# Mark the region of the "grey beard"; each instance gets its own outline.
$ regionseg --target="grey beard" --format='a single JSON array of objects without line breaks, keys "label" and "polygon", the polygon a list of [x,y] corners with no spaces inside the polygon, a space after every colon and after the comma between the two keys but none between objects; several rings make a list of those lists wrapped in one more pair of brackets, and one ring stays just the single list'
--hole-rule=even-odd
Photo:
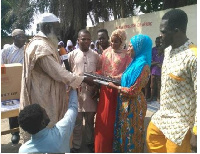
[{"label": "grey beard", "polygon": [[46,35],[48,39],[50,39],[52,41],[53,45],[57,47],[58,45],[59,40],[58,39],[56,35],[52,32]]}]

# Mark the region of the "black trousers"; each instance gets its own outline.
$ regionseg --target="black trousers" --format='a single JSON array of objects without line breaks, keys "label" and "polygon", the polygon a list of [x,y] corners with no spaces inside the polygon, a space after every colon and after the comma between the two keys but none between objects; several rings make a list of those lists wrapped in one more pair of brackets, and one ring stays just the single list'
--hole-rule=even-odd
[{"label": "black trousers", "polygon": [[[18,121],[18,117],[11,117],[10,119],[9,117],[9,121],[10,129],[12,129],[18,127],[19,127]],[[19,134],[19,130],[18,132],[10,133],[14,135],[15,134]]]}]

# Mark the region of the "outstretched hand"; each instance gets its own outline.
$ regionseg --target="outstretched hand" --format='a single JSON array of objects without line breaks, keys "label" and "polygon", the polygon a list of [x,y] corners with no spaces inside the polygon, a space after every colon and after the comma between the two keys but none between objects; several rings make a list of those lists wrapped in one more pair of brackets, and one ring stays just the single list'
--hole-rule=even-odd
[{"label": "outstretched hand", "polygon": [[117,87],[114,83],[110,82],[109,82],[108,86],[112,88],[118,89],[118,85]]},{"label": "outstretched hand", "polygon": [[93,78],[94,79],[93,77],[84,77],[84,78],[83,82],[87,83],[89,86],[93,86],[94,84]]}]

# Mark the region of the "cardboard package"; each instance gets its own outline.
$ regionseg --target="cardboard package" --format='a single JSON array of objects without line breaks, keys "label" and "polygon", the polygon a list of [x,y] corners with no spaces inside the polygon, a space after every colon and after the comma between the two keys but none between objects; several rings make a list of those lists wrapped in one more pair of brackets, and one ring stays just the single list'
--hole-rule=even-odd
[{"label": "cardboard package", "polygon": [[3,101],[13,99],[19,99],[20,97],[21,84],[22,72],[22,64],[18,63],[14,63],[10,64],[2,64],[1,67],[1,101]]}]

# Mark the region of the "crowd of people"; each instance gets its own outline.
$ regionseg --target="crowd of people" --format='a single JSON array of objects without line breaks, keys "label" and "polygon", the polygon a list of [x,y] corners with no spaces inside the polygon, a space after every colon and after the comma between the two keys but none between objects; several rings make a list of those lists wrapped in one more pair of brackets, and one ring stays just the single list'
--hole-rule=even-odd
[{"label": "crowd of people", "polygon": [[[26,45],[24,49],[25,39],[25,34],[23,30],[15,29],[12,33],[13,41],[13,45],[6,46],[2,51],[1,64],[18,63],[23,64],[20,100],[20,110],[19,117],[11,118],[15,120],[15,124],[13,127],[10,119],[10,127],[14,128],[20,126],[20,132],[13,133],[12,140],[13,144],[18,144],[21,135],[23,143],[18,152],[29,153],[79,153],[82,143],[82,138],[83,118],[85,122],[85,142],[90,150],[90,152],[101,153],[122,153],[126,152],[137,153],[143,153],[144,149],[145,139],[147,146],[148,152],[162,152],[166,153],[191,152],[191,146],[196,147],[197,129],[197,48],[186,36],[188,18],[186,13],[179,9],[174,9],[165,13],[160,24],[160,31],[161,35],[156,38],[155,42],[156,46],[154,48],[152,40],[147,34],[138,34],[133,36],[128,40],[129,44],[125,44],[127,38],[125,30],[121,29],[114,30],[109,37],[107,29],[100,29],[97,33],[97,40],[93,42],[92,37],[89,31],[85,29],[81,29],[78,33],[77,43],[75,47],[71,40],[67,40],[66,47],[63,41],[58,41],[60,31],[59,28],[59,20],[53,13],[46,13],[42,14],[39,23],[39,31]],[[155,95],[160,104],[160,108],[152,117],[147,129],[147,134],[145,135],[144,121],[147,109],[147,101],[153,100]],[[111,81],[100,84],[94,81],[95,77],[88,77],[83,74],[92,72],[107,77],[121,81],[121,83],[117,84]],[[151,87],[149,100],[146,95],[148,82]],[[70,139],[72,135],[72,146],[70,150]]]}]

